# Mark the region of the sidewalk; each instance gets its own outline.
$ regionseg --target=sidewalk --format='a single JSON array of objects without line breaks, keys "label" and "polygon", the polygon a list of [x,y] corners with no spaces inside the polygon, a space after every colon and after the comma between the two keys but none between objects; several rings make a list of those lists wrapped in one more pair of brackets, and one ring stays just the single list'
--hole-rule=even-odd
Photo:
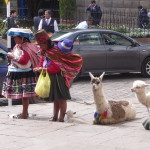
[{"label": "sidewalk", "polygon": [[[8,117],[9,114],[20,113],[23,107],[20,105],[9,107],[8,106],[0,107],[0,150],[99,150],[142,150],[140,149],[149,150],[150,148],[150,136],[149,132],[143,128],[142,123],[147,117],[147,112],[145,107],[138,103],[136,103],[137,111],[137,116],[134,121],[126,122],[114,125],[92,125],[93,115],[95,108],[94,104],[91,105],[81,104],[84,101],[78,102],[68,101],[68,108],[76,112],[75,118],[82,120],[86,124],[77,124],[64,122],[64,123],[48,121],[50,116],[52,116],[52,111],[53,103],[47,103],[31,104],[29,107],[30,116],[28,120],[18,119],[12,119]],[[136,98],[132,100],[136,102]]]}]

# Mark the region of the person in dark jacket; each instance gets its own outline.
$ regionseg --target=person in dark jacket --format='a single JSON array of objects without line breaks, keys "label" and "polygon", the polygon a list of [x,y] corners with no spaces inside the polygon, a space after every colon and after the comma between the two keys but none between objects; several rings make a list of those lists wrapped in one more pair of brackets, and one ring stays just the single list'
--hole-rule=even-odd
[{"label": "person in dark jacket", "polygon": [[57,21],[54,19],[52,17],[53,12],[50,10],[46,10],[45,13],[45,18],[42,19],[39,24],[38,30],[44,29],[46,32],[51,33],[58,32],[59,31],[58,28]]},{"label": "person in dark jacket", "polygon": [[16,23],[17,14],[16,10],[11,10],[10,15],[10,16],[9,28],[18,28],[18,25]]},{"label": "person in dark jacket", "polygon": [[[16,10],[11,10],[10,13],[10,17],[9,24],[8,28],[10,29],[11,28],[18,28],[19,27],[16,23],[17,14]],[[16,43],[15,42],[15,41],[13,37],[11,37],[11,48],[12,50]]]},{"label": "person in dark jacket", "polygon": [[36,16],[33,18],[34,24],[34,30],[35,32],[38,31],[38,27],[41,20],[42,18],[43,20],[44,14],[44,10],[43,9],[39,9],[38,12],[38,16]]},{"label": "person in dark jacket", "polygon": [[149,20],[148,16],[147,9],[143,8],[142,6],[138,6],[139,15],[138,18],[138,26],[141,28],[146,28],[148,26]]},{"label": "person in dark jacket", "polygon": [[102,12],[100,6],[97,5],[95,0],[92,0],[90,4],[87,9],[87,11],[90,11],[91,13],[92,18],[93,16],[94,22],[93,20],[93,25],[99,25],[102,15]]}]

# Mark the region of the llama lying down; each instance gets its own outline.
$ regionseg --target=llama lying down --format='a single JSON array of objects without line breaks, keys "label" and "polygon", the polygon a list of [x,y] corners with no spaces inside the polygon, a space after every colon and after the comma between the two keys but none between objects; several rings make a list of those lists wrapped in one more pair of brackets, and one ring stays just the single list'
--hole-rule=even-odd
[{"label": "llama lying down", "polygon": [[66,113],[67,118],[66,122],[70,123],[83,124],[87,124],[87,122],[85,120],[73,117],[75,116],[73,115],[77,113],[70,110],[69,109]]},{"label": "llama lying down", "polygon": [[89,74],[91,78],[91,82],[93,90],[94,99],[96,107],[96,111],[94,115],[94,119],[93,124],[112,124],[134,119],[136,116],[136,112],[135,108],[132,103],[131,103],[127,101],[108,101],[105,96],[104,91],[103,93],[102,79],[105,73],[105,72],[99,77],[94,77],[89,71]]}]

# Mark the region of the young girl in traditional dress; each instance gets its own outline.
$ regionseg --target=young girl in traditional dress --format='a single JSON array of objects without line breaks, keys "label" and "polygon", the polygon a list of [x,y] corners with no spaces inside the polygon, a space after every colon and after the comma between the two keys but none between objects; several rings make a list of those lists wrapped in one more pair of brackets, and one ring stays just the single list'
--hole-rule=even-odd
[{"label": "young girl in traditional dress", "polygon": [[[42,51],[40,52],[44,55],[41,57],[41,61],[39,67],[35,68],[34,71],[37,72],[37,71],[41,72],[42,68],[48,71],[51,82],[50,92],[48,100],[54,102],[54,109],[53,114],[52,121],[57,121],[63,122],[64,120],[65,115],[67,107],[67,103],[66,101],[67,99],[71,99],[70,92],[69,93],[70,84],[69,80],[73,79],[79,72],[81,68],[82,64],[82,60],[81,56],[77,56],[76,54],[72,54],[70,53],[73,47],[73,42],[69,40],[65,40],[61,42],[58,43],[58,46],[54,46],[48,35],[44,30],[41,30],[36,33],[35,34],[35,38],[40,47]],[[73,62],[78,62],[74,65],[72,63],[72,68],[66,64],[65,65],[66,62],[70,63],[71,61]],[[70,61],[69,59],[73,58]],[[74,59],[76,60],[74,61],[72,60]],[[65,62],[62,61],[65,60]]]}]

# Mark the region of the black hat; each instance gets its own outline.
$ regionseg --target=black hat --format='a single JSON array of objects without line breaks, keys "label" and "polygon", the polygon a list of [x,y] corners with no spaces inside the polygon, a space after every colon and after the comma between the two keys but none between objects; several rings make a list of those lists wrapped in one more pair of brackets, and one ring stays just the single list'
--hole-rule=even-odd
[{"label": "black hat", "polygon": [[144,8],[140,5],[139,7],[138,5],[138,9],[141,9]]},{"label": "black hat", "polygon": [[96,3],[96,1],[95,0],[91,0],[91,3]]}]

